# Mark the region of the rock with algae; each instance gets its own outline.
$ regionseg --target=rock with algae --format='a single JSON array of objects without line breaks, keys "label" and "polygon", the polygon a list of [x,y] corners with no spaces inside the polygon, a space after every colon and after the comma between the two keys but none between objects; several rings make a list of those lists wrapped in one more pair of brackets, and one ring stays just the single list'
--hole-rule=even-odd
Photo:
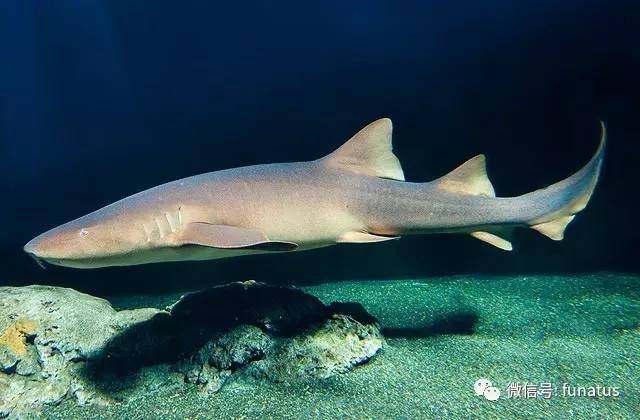
[{"label": "rock with algae", "polygon": [[32,320],[19,319],[8,326],[0,335],[0,372],[5,373],[16,373],[22,376],[27,376],[33,374],[39,368],[39,364],[33,363],[35,360],[32,353],[31,347],[27,345],[27,340],[32,339],[36,330],[37,323]]},{"label": "rock with algae", "polygon": [[254,282],[227,284],[187,295],[165,310],[149,308],[117,311],[105,300],[65,288],[38,286],[0,288],[0,416],[17,415],[36,410],[44,404],[56,404],[66,399],[82,404],[108,404],[114,401],[139,397],[144,393],[160,391],[168,387],[197,386],[206,393],[215,393],[227,382],[247,377],[277,381],[310,380],[343,373],[373,357],[384,344],[376,322],[359,304],[326,306],[314,297],[294,288],[270,286]]}]

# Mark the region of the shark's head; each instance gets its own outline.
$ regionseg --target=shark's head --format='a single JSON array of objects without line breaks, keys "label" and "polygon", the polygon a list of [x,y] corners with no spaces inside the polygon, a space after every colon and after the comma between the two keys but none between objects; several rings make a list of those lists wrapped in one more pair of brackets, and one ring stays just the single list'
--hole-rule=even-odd
[{"label": "shark's head", "polygon": [[106,209],[102,209],[64,224],[39,235],[27,243],[23,250],[39,262],[45,262],[56,265],[78,268],[90,268],[108,265],[112,265],[111,260],[123,258],[132,252],[141,243],[142,237],[138,229],[132,229],[133,222],[126,217],[119,217]]}]

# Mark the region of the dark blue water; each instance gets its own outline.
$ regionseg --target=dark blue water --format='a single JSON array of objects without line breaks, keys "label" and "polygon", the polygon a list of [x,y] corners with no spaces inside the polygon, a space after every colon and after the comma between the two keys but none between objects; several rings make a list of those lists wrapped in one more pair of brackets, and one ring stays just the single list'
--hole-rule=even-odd
[{"label": "dark blue water", "polygon": [[[138,290],[152,291],[251,278],[272,282],[301,283],[360,278],[389,278],[461,273],[584,272],[601,270],[638,271],[636,214],[640,97],[639,8],[634,1],[525,1],[440,3],[436,2],[323,2],[316,4],[257,2],[242,3],[146,1],[129,2],[76,0],[63,2],[7,1],[0,6],[0,167],[4,184],[0,214],[0,257],[3,282],[10,284],[43,283],[63,284],[98,293]],[[515,253],[506,253],[465,236],[410,237],[390,244],[339,247],[295,255],[264,256],[214,262],[169,264],[85,271],[54,269],[43,271],[21,251],[22,245],[41,232],[137,191],[188,175],[249,164],[314,159],[330,152],[366,123],[383,116],[394,118],[395,148],[409,180],[424,181],[438,177],[478,152],[488,154],[489,174],[499,195],[515,195],[544,186],[574,172],[596,149],[600,118],[609,125],[610,139],[602,180],[588,208],[570,225],[565,240],[559,244],[530,231],[519,232],[514,241]]]}]

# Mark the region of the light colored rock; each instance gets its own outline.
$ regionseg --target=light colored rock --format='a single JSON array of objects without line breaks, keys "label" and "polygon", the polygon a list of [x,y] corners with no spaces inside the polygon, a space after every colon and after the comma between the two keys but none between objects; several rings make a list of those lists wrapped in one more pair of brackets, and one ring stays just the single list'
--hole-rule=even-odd
[{"label": "light colored rock", "polygon": [[116,333],[153,316],[158,310],[115,311],[108,301],[66,288],[39,286],[21,287],[0,287],[0,417],[36,408],[44,404],[57,404],[67,397],[76,398],[80,404],[104,399],[84,378],[80,371],[85,360],[100,351],[103,345]]}]

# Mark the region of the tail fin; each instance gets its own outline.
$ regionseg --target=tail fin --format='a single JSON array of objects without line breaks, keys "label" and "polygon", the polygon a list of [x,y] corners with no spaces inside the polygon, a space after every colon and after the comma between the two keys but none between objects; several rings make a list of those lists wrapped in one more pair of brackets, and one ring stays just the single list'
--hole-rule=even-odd
[{"label": "tail fin", "polygon": [[595,154],[585,166],[573,175],[544,189],[539,190],[526,194],[520,197],[535,202],[547,204],[547,208],[551,207],[548,212],[528,222],[529,227],[556,241],[563,240],[564,232],[568,224],[574,219],[576,214],[585,208],[594,191],[598,179],[604,155],[606,139],[606,128],[604,122],[601,122],[601,137],[600,144]]}]

